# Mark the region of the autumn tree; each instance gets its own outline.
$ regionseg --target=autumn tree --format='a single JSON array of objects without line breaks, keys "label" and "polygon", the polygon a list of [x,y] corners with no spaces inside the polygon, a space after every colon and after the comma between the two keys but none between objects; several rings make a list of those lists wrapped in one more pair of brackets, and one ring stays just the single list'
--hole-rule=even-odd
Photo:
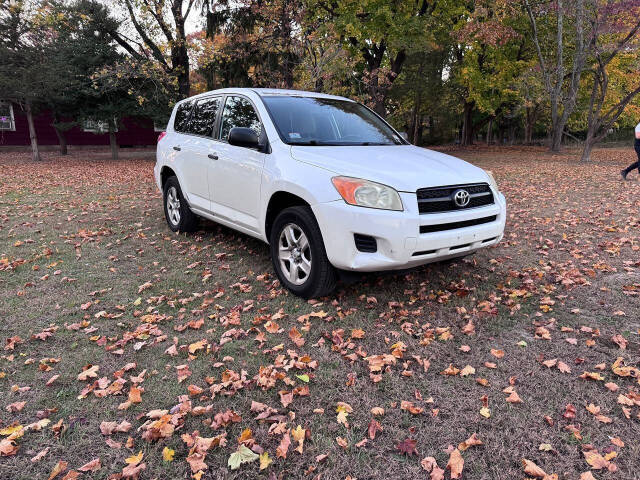
[{"label": "autumn tree", "polygon": [[[190,15],[195,9],[196,0],[116,0],[116,4],[126,13],[123,21],[116,25],[110,24],[103,27],[108,34],[113,38],[136,63],[138,67],[143,64],[156,64],[171,80],[180,99],[190,96],[190,73],[191,65],[189,55],[186,28],[186,22]],[[145,68],[150,72],[154,71],[153,66]]]},{"label": "autumn tree", "polygon": [[638,78],[638,54],[640,47],[638,36],[640,28],[640,5],[618,0],[599,1],[591,16],[593,53],[591,60],[592,66],[589,71],[591,86],[587,110],[587,133],[581,161],[588,161],[594,145],[605,137],[610,129],[614,126],[629,104],[640,92],[640,82]]},{"label": "autumn tree", "polygon": [[309,0],[309,7],[311,14],[320,25],[331,25],[344,47],[362,63],[361,81],[368,97],[368,102],[375,111],[381,115],[385,114],[385,102],[394,83],[400,73],[410,52],[428,48],[429,30],[429,20],[436,5],[436,1],[421,0],[417,2],[374,0]]},{"label": "autumn tree", "polygon": [[576,0],[565,3],[565,0],[544,1],[530,0],[523,0],[523,5],[527,13],[530,25],[530,36],[535,47],[546,92],[549,98],[551,114],[551,130],[550,149],[556,152],[560,150],[564,131],[570,116],[574,111],[580,87],[580,82],[589,51],[593,48],[589,12],[595,8],[594,0]]},{"label": "autumn tree", "polygon": [[200,72],[205,76],[208,89],[231,86],[249,86],[293,88],[295,81],[295,72],[303,53],[302,36],[300,30],[304,9],[303,3],[297,0],[227,1],[204,0],[202,4],[202,12],[205,18],[205,31],[194,34],[196,59]]}]

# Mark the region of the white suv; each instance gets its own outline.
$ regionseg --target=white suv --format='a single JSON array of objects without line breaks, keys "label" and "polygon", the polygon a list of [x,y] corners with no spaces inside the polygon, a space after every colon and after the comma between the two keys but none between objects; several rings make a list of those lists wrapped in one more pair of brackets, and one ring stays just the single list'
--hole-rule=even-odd
[{"label": "white suv", "polygon": [[335,286],[337,270],[368,271],[400,269],[461,256],[500,242],[505,227],[506,203],[491,174],[454,157],[413,146],[376,114],[359,103],[341,97],[291,90],[233,88],[211,91],[176,103],[166,131],[158,140],[155,179],[163,194],[166,219],[172,231],[193,231],[202,216],[269,243],[274,267],[280,282],[295,294],[309,299],[329,293]]}]

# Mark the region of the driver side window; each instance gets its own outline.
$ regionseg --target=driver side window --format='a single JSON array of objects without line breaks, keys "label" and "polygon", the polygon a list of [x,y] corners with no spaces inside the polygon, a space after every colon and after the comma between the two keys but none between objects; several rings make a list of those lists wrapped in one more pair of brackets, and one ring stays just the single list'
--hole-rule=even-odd
[{"label": "driver side window", "polygon": [[226,100],[222,116],[219,139],[223,141],[228,141],[229,132],[234,127],[243,127],[252,128],[260,138],[262,129],[262,125],[257,114],[254,109],[252,104],[245,98],[237,96],[229,96]]}]

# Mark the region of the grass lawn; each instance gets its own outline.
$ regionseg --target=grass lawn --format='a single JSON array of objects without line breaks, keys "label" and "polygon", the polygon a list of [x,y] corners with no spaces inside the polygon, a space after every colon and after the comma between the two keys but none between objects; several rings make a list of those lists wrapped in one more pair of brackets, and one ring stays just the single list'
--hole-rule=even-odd
[{"label": "grass lawn", "polygon": [[[502,244],[453,263],[430,265],[404,273],[365,276],[359,281],[341,285],[334,296],[308,303],[285,292],[274,278],[266,244],[207,221],[196,235],[172,234],[164,222],[160,196],[152,178],[152,157],[133,155],[116,163],[86,150],[63,158],[47,152],[43,164],[32,164],[25,153],[0,155],[0,479],[46,479],[58,469],[57,478],[240,478],[403,479],[426,478],[501,479],[640,479],[640,181],[621,182],[618,171],[635,157],[632,149],[598,149],[591,164],[579,165],[577,151],[553,156],[538,148],[477,148],[450,152],[493,171],[508,201],[507,229]],[[247,461],[232,471],[232,462]]]}]

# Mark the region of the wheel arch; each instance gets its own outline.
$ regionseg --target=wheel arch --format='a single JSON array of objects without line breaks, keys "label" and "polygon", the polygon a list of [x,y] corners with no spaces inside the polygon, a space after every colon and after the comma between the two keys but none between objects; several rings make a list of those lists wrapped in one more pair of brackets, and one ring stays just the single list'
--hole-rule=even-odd
[{"label": "wheel arch", "polygon": [[172,176],[177,176],[176,172],[170,167],[165,165],[164,167],[163,165],[160,171],[161,187],[163,190],[166,180]]},{"label": "wheel arch", "polygon": [[265,234],[267,241],[270,241],[271,229],[276,218],[281,211],[287,208],[295,206],[310,206],[310,203],[298,195],[282,190],[278,190],[271,195],[267,207],[265,217]]}]

